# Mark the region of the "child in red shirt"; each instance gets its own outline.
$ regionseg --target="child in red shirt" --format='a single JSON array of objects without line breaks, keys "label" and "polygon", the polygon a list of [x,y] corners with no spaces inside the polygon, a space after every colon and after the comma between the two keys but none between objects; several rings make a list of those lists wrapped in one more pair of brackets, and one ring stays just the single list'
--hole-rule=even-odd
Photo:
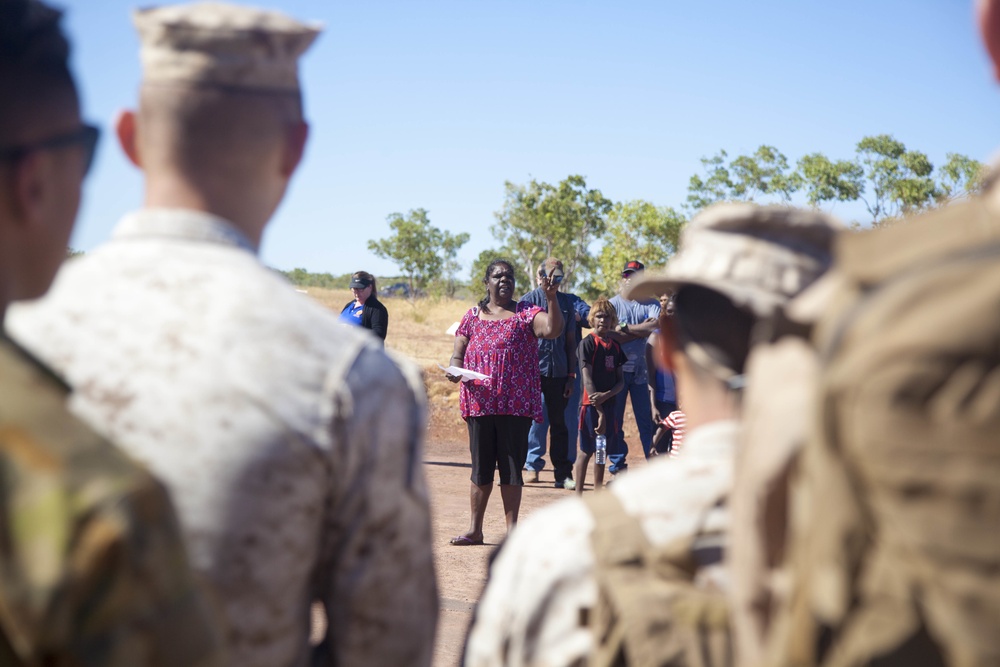
[{"label": "child in red shirt", "polygon": [[[596,435],[606,435],[608,455],[619,451],[618,432],[613,401],[609,400],[624,388],[623,367],[627,360],[618,343],[609,337],[617,324],[618,318],[614,307],[607,298],[600,297],[592,307],[588,319],[593,331],[578,346],[579,365],[584,391],[581,409],[579,435],[580,451],[585,455],[577,458],[575,473],[577,481],[576,493],[581,494],[583,490],[587,467],[596,449]],[[595,488],[602,488],[605,465],[594,463]]]}]

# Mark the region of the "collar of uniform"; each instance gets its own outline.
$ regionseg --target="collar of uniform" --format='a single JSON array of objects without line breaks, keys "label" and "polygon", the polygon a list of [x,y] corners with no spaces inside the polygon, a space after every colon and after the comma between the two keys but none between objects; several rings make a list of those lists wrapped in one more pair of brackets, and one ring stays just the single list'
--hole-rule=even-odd
[{"label": "collar of uniform", "polygon": [[740,421],[732,419],[725,419],[707,423],[685,432],[681,457],[688,459],[710,459],[731,458],[734,454],[736,444],[739,434]]},{"label": "collar of uniform", "polygon": [[71,388],[61,377],[26,349],[7,336],[5,332],[0,331],[0,379],[8,380],[12,379],[12,373],[11,364],[17,364],[18,370],[31,372],[39,374],[51,383],[62,394],[67,395],[71,394]]},{"label": "collar of uniform", "polygon": [[228,221],[220,217],[204,212],[182,209],[151,208],[131,212],[123,218],[113,232],[113,239],[164,238],[221,244],[241,248],[255,254],[257,250],[247,237]]}]

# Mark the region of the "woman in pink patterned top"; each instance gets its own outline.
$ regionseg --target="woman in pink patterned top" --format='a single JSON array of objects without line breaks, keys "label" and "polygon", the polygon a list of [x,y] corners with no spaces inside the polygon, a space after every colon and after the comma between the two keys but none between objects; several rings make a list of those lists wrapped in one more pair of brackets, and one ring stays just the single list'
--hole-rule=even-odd
[{"label": "woman in pink patterned top", "polygon": [[[494,478],[494,471],[499,468],[501,494],[508,532],[516,523],[521,499],[522,473],[526,458],[528,433],[532,420],[542,421],[541,392],[536,338],[557,338],[562,331],[563,317],[556,300],[557,285],[546,279],[542,286],[546,295],[548,311],[528,303],[513,301],[515,281],[512,265],[504,260],[494,260],[487,269],[483,281],[488,289],[486,297],[466,313],[456,333],[452,364],[487,375],[488,379],[462,383],[460,391],[460,409],[468,428],[472,458],[471,521],[469,531],[450,540],[452,545],[460,546],[483,544],[483,521]],[[450,380],[458,382],[460,377],[448,375]]]}]

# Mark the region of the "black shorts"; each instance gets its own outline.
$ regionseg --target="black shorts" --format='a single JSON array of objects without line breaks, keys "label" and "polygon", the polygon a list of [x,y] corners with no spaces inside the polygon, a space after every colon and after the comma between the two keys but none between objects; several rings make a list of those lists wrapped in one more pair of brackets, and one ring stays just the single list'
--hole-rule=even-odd
[{"label": "black shorts", "polygon": [[598,411],[603,412],[605,417],[606,448],[609,454],[616,454],[621,453],[618,437],[619,429],[614,408],[615,404],[613,398],[598,406],[586,404],[581,405],[579,428],[579,447],[581,452],[585,454],[594,454],[596,449],[596,437],[595,430],[598,424]]},{"label": "black shorts", "polygon": [[523,486],[522,470],[526,461],[528,445],[528,434],[533,420],[529,417],[506,415],[488,415],[467,418],[467,423],[472,461],[472,483],[480,486],[493,483],[495,470],[499,468],[501,485]]}]

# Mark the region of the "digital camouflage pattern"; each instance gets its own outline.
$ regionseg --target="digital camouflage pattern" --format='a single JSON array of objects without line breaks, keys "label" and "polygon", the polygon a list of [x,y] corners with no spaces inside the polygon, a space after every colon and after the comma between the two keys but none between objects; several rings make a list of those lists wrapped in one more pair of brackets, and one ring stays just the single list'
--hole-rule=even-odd
[{"label": "digital camouflage pattern", "polygon": [[295,94],[299,92],[298,60],[321,33],[320,25],[303,23],[278,12],[217,2],[203,2],[188,4],[144,8],[133,11],[133,21],[140,38],[144,85],[196,85],[262,93]]},{"label": "digital camouflage pattern", "polygon": [[170,501],[162,486],[148,473],[69,414],[64,405],[69,391],[62,382],[8,339],[0,337],[0,665],[74,665],[110,667],[223,665],[221,634],[214,616],[190,569]]},{"label": "digital camouflage pattern", "polygon": [[645,536],[640,521],[626,512],[621,502],[612,493],[597,493],[587,498],[595,523],[592,540],[596,563],[595,574],[599,588],[598,602],[589,614],[589,625],[596,643],[588,664],[592,667],[728,667],[733,661],[729,612],[721,580],[711,574],[720,569],[727,541],[728,514],[723,488],[715,502],[702,509],[696,529],[663,545],[654,546]]},{"label": "digital camouflage pattern", "polygon": [[[419,370],[390,358],[372,332],[338,323],[336,314],[294,290],[286,280],[260,262],[246,238],[228,221],[205,213],[174,209],[145,209],[127,215],[106,244],[65,264],[48,294],[38,302],[13,306],[7,314],[7,328],[75,386],[71,410],[149,468],[171,491],[194,568],[211,586],[225,619],[229,664],[235,667],[303,667],[307,665],[430,665],[439,604],[432,556],[429,500],[421,461],[426,412]],[[318,600],[330,619],[323,642],[311,648],[309,610]]]},{"label": "digital camouflage pattern", "polygon": [[892,228],[843,238],[837,274],[840,285],[819,324],[816,339],[821,361],[816,422],[802,454],[801,475],[792,538],[793,575],[791,600],[779,615],[766,664],[843,666],[866,665],[1000,665],[1000,529],[1000,263],[1000,212],[995,188],[982,197],[947,207]]},{"label": "digital camouflage pattern", "polygon": [[[605,650],[604,625],[595,628],[594,620],[607,617],[600,608],[603,554],[596,553],[594,538],[597,521],[591,507],[581,498],[570,498],[546,507],[519,523],[498,552],[469,632],[464,664],[469,667],[581,667],[610,655],[613,664],[618,653]],[[662,553],[680,542],[689,546],[696,535],[719,536],[727,531],[729,512],[717,502],[730,489],[739,423],[724,419],[691,430],[683,457],[673,460],[661,456],[643,468],[624,476],[600,494],[612,494],[627,516],[624,524],[640,531],[650,553]],[[683,635],[685,648],[693,645],[686,640],[713,635],[713,646],[724,647],[712,655],[730,655],[718,633],[707,631],[719,619],[719,601],[711,592],[725,589],[725,569],[717,557],[689,568],[684,582],[693,580],[706,596],[687,596],[687,601],[699,600],[679,610],[675,626]],[[635,647],[638,635],[656,626],[634,626],[630,640]],[[685,650],[674,654],[682,664],[692,665]]]},{"label": "digital camouflage pattern", "polygon": [[746,369],[747,380],[742,399],[742,428],[730,501],[732,520],[730,549],[727,555],[730,578],[729,598],[732,615],[736,662],[740,667],[753,667],[761,664],[765,642],[774,610],[787,601],[787,536],[790,510],[790,485],[800,454],[811,428],[819,363],[816,351],[810,340],[811,327],[817,315],[825,306],[829,291],[829,273],[777,312],[758,323]]}]

